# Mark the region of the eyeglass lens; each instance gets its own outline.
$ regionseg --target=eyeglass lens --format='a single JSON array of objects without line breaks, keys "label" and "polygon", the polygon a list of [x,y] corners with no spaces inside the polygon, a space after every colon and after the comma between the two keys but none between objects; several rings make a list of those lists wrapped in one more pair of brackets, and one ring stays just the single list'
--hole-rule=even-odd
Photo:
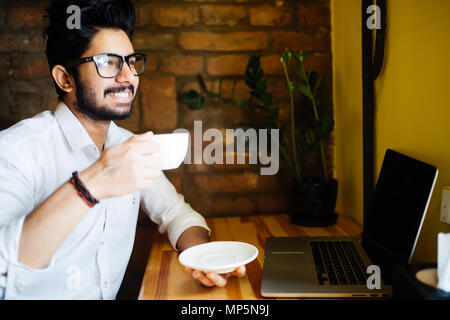
[{"label": "eyeglass lens", "polygon": [[[122,61],[121,57],[116,56],[108,55],[100,55],[102,56],[97,56],[95,60],[99,74],[103,77],[114,77],[118,75],[121,69]],[[141,75],[144,71],[145,63],[144,57],[140,55],[135,56],[131,56],[128,61],[129,62],[129,66],[131,70],[135,76]]]}]

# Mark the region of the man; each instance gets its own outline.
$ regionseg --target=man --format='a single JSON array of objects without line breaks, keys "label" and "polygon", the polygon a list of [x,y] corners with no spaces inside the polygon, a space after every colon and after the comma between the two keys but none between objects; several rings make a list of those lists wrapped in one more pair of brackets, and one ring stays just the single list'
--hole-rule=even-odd
[{"label": "man", "polygon": [[[135,10],[131,1],[111,0],[85,0],[52,1],[49,10],[49,25],[45,32],[47,58],[60,102],[54,113],[46,111],[23,121],[0,133],[0,299],[114,299],[120,286],[133,246],[139,203],[163,233],[167,231],[171,245],[180,250],[209,241],[209,230],[202,216],[193,210],[175,190],[162,173],[157,155],[158,146],[152,139],[152,132],[136,135],[116,126],[112,120],[124,119],[132,113],[133,103],[145,65],[145,56],[134,52],[131,40],[135,23]],[[188,269],[196,280],[207,286],[224,286],[229,275],[243,276],[246,268],[242,267],[227,275],[208,274]],[[81,10],[81,29],[70,29],[66,27],[67,9],[71,5],[77,5]]]}]

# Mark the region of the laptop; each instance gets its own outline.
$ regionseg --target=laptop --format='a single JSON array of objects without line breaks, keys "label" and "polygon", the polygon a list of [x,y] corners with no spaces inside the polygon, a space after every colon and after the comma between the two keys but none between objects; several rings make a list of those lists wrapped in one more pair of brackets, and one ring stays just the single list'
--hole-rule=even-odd
[{"label": "laptop", "polygon": [[393,262],[404,264],[410,263],[418,238],[437,177],[438,171],[436,167],[387,148],[374,193],[373,199],[363,227],[363,234],[358,237],[270,237],[266,241],[261,290],[261,295],[265,297],[343,298],[367,297],[372,298],[387,297],[391,295],[391,271]]}]

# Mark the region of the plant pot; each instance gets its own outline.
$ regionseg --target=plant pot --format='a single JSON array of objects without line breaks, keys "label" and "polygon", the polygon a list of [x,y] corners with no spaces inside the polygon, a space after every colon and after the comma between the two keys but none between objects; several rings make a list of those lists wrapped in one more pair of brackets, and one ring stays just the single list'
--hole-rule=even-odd
[{"label": "plant pot", "polygon": [[317,227],[333,225],[336,221],[338,215],[334,212],[335,208],[337,196],[337,189],[338,183],[336,179],[332,179],[326,184],[315,183],[307,184],[294,181],[289,201],[290,209],[290,216],[292,223],[299,225]]}]

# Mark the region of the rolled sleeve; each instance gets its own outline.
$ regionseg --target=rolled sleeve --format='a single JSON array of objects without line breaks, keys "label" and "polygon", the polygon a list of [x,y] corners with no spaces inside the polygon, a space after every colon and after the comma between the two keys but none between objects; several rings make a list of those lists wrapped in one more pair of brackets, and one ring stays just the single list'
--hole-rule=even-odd
[{"label": "rolled sleeve", "polygon": [[9,224],[0,226],[0,274],[2,275],[0,279],[0,291],[3,291],[4,299],[13,299],[20,290],[20,289],[33,284],[40,276],[53,267],[54,263],[54,256],[47,266],[43,268],[32,268],[18,261],[18,250],[23,224],[26,217],[21,217],[9,223]]},{"label": "rolled sleeve", "polygon": [[0,297],[7,298],[14,298],[15,292],[18,292],[18,288],[31,284],[44,272],[51,268],[53,264],[53,258],[48,266],[42,269],[37,269],[31,268],[23,264],[18,261],[18,256],[20,240],[23,226],[26,217],[33,209],[33,185],[29,179],[25,178],[24,171],[12,164],[12,160],[7,161],[0,154]]},{"label": "rolled sleeve", "polygon": [[184,200],[184,196],[178,193],[174,187],[162,173],[160,178],[149,188],[141,192],[141,205],[143,210],[148,214],[152,221],[159,225],[159,232],[163,233],[167,231],[169,240],[173,248],[176,248],[176,244],[178,239],[185,230],[194,226],[200,226],[211,232],[203,216],[196,211]]}]

